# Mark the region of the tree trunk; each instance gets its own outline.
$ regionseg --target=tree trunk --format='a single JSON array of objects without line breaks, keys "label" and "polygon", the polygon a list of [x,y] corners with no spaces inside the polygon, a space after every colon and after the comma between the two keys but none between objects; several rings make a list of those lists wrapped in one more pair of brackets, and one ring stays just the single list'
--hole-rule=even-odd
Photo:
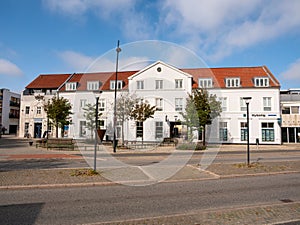
[{"label": "tree trunk", "polygon": [[58,122],[56,122],[56,138],[58,138]]},{"label": "tree trunk", "polygon": [[203,146],[206,146],[206,125],[204,125],[203,128]]}]

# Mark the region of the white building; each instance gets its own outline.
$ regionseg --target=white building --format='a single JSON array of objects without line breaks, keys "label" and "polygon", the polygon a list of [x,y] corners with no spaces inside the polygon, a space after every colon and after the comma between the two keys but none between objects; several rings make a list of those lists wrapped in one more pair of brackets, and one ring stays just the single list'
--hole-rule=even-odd
[{"label": "white building", "polygon": [[282,131],[282,142],[293,143],[300,143],[300,89],[291,89],[287,90],[282,90],[280,93],[280,100],[282,112],[282,119],[281,123],[282,123],[281,127]]},{"label": "white building", "polygon": [[[209,127],[208,141],[222,143],[247,143],[246,104],[242,97],[252,97],[249,106],[250,116],[249,137],[250,143],[254,144],[258,139],[261,144],[281,144],[281,133],[278,121],[280,117],[280,84],[266,66],[252,67],[180,69],[159,61],[139,71],[118,72],[117,86],[118,90],[118,97],[121,93],[129,95],[134,94],[138,97],[148,101],[151,105],[155,105],[157,110],[153,117],[141,124],[131,121],[126,122],[124,129],[124,140],[129,141],[139,141],[142,133],[144,141],[159,141],[166,137],[183,136],[186,130],[184,126],[179,122],[183,120],[181,114],[185,109],[186,99],[193,89],[200,88],[205,88],[212,94],[216,94],[221,102],[223,111],[220,117],[216,118]],[[34,113],[41,104],[36,96],[42,95],[36,91],[40,90],[47,97],[47,92],[54,94],[49,90],[57,90],[60,96],[69,99],[73,107],[72,123],[66,130],[66,136],[76,138],[88,138],[92,132],[86,129],[86,121],[83,110],[87,103],[95,104],[95,92],[103,91],[99,96],[99,109],[102,114],[100,118],[101,128],[106,129],[106,139],[112,139],[113,133],[114,94],[115,82],[115,73],[105,73],[69,74],[58,75],[41,75],[27,87],[22,96],[22,108],[31,107]],[[41,113],[39,117],[35,114],[26,115],[22,113],[20,136],[24,135],[27,127],[29,132],[35,132],[31,126],[36,127],[38,122],[43,132],[46,128],[46,115]],[[117,123],[116,133],[118,138],[121,138],[121,125]],[[52,86],[48,79],[52,76],[59,82]]]},{"label": "white building", "polygon": [[2,88],[4,89],[0,89],[0,132],[2,132],[2,128],[6,129],[5,130],[4,133],[7,134],[17,134],[19,127],[19,122],[20,102],[20,94],[12,92],[8,89]]}]

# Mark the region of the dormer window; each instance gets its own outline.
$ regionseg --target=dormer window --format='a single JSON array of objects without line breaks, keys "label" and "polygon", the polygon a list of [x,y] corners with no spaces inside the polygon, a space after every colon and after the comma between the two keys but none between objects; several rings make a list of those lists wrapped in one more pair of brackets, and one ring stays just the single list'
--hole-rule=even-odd
[{"label": "dormer window", "polygon": [[87,90],[93,91],[98,90],[99,90],[99,81],[88,81],[87,84]]},{"label": "dormer window", "polygon": [[[122,89],[123,87],[123,81],[121,80],[117,80],[117,85],[116,89]],[[110,83],[110,88],[111,90],[115,90],[115,82],[116,84],[115,80],[111,80]]]},{"label": "dormer window", "polygon": [[66,91],[72,91],[76,90],[77,87],[77,83],[75,82],[70,82],[66,83]]},{"label": "dormer window", "polygon": [[240,87],[240,78],[226,78],[225,83],[226,83],[226,87],[230,87],[228,88],[235,87]]},{"label": "dormer window", "polygon": [[254,83],[255,87],[268,87],[269,85],[269,78],[265,77],[257,77],[254,79]]},{"label": "dormer window", "polygon": [[213,86],[213,82],[211,78],[199,78],[198,83],[199,88],[212,88]]}]

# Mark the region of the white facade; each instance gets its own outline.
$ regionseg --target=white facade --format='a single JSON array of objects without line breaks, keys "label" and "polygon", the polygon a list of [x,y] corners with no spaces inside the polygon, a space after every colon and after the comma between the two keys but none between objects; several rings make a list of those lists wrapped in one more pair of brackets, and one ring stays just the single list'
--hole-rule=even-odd
[{"label": "white facade", "polygon": [[[183,120],[181,113],[185,111],[186,99],[192,92],[192,88],[207,87],[210,94],[215,94],[222,103],[223,112],[207,128],[207,138],[208,142],[225,143],[246,143],[246,106],[243,97],[252,97],[249,106],[249,129],[250,143],[255,144],[258,138],[260,144],[281,144],[281,134],[279,122],[280,112],[279,83],[274,82],[274,78],[263,68],[259,68],[263,74],[256,74],[244,77],[238,75],[230,76],[232,68],[225,68],[225,76],[228,70],[228,77],[218,77],[217,72],[212,79],[206,75],[200,79],[202,70],[195,70],[198,74],[191,74],[187,70],[179,69],[159,61],[139,71],[131,74],[119,82],[123,88],[117,92],[119,97],[121,93],[129,95],[133,94],[157,108],[153,118],[146,120],[143,125],[143,141],[160,141],[164,138],[178,136],[184,138],[186,129],[179,121]],[[96,97],[93,91],[81,90],[78,87],[87,85],[79,82],[88,82],[88,77],[75,82],[71,80],[65,86],[72,87],[72,91],[60,90],[58,95],[69,100],[73,109],[72,122],[64,135],[78,139],[89,138],[94,134],[85,127],[86,122],[83,109],[86,104],[96,104]],[[113,125],[114,111],[114,91],[112,87],[114,76],[101,84],[100,89],[102,93],[98,95],[100,104],[99,110],[102,114],[100,118],[101,129],[106,129],[105,139],[112,140],[114,129]],[[124,125],[124,141],[138,141],[142,139],[137,135],[137,125],[135,121],[127,121]],[[39,119],[43,131],[45,126],[46,118],[44,114],[39,117],[22,118],[21,124],[28,123],[33,124]],[[26,105],[30,104],[31,108],[36,108],[39,104],[37,100],[33,101],[23,95],[22,102],[22,111]],[[116,131],[118,139],[121,139],[122,127],[117,121]],[[20,131],[25,129],[23,125]],[[217,88],[215,84],[220,84]],[[73,89],[77,87],[77,91]]]},{"label": "white facade", "polygon": [[5,134],[17,134],[19,127],[19,123],[20,103],[20,94],[9,91],[11,90],[5,89],[0,89],[0,122],[1,126],[0,131],[1,133],[3,126],[5,129]]},{"label": "white facade", "polygon": [[285,90],[281,91],[281,99],[280,104],[281,102],[282,118],[281,122],[282,136],[282,142],[293,143],[300,143],[300,89],[288,89],[290,90]]}]

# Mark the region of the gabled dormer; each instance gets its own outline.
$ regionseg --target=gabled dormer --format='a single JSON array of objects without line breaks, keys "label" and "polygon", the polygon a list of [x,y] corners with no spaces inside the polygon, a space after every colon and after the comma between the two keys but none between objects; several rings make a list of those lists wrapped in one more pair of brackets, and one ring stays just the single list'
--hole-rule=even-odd
[{"label": "gabled dormer", "polygon": [[253,80],[254,86],[257,87],[269,87],[269,78],[267,77],[255,77]]},{"label": "gabled dormer", "polygon": [[77,89],[78,83],[76,82],[67,82],[65,86],[67,92],[68,91],[76,91]]}]

